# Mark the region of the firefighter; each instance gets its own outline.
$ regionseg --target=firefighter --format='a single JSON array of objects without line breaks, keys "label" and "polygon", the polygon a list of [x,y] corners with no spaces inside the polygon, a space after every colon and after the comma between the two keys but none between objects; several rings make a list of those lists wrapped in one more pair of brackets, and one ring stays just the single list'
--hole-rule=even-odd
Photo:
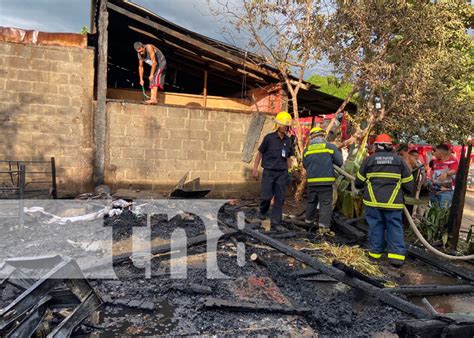
[{"label": "firefighter", "polygon": [[374,141],[375,153],[366,158],[358,171],[355,184],[358,189],[365,187],[363,194],[363,202],[365,206],[365,217],[369,227],[369,257],[376,260],[380,259],[386,250],[388,253],[388,261],[394,266],[399,267],[403,265],[405,260],[406,250],[404,239],[402,216],[403,208],[403,193],[410,194],[414,188],[413,177],[409,169],[401,157],[394,153],[391,136],[385,134],[379,134]]},{"label": "firefighter", "polygon": [[258,169],[261,161],[263,169],[261,192],[261,198],[259,218],[264,221],[273,197],[274,201],[271,217],[271,226],[279,226],[281,221],[286,188],[289,182],[289,175],[288,170],[291,165],[290,157],[294,155],[291,138],[287,135],[292,122],[292,116],[287,112],[281,112],[276,115],[275,122],[276,131],[266,135],[258,149],[254,164],[253,173],[254,178],[258,179]]},{"label": "firefighter", "polygon": [[314,224],[316,218],[318,202],[319,204],[319,214],[318,221],[319,229],[324,232],[329,229],[332,215],[333,189],[333,185],[335,181],[334,164],[340,167],[343,163],[342,154],[337,147],[333,144],[326,142],[325,138],[326,134],[324,130],[320,127],[316,127],[311,129],[309,136],[311,141],[304,152],[303,165],[307,173],[307,204],[305,220],[306,224]]}]

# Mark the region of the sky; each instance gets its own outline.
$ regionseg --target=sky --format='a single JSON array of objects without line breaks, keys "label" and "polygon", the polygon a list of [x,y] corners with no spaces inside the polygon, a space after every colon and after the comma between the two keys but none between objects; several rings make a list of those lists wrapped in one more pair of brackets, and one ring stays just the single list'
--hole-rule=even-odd
[{"label": "sky", "polygon": [[[12,27],[53,32],[72,32],[79,33],[83,26],[89,26],[90,4],[90,0],[0,0],[0,26]],[[221,40],[225,40],[221,33],[221,28],[215,18],[210,15],[208,5],[206,0],[135,0],[134,2],[179,25],[196,32]]]},{"label": "sky", "polygon": [[[47,32],[64,32],[79,33],[84,25],[89,28],[90,20],[90,0],[0,0],[0,26],[39,30]],[[211,15],[207,0],[133,0],[133,2],[146,8],[170,21],[190,30],[215,39],[245,48],[241,42],[230,39],[228,34],[223,34],[224,23],[220,21]],[[311,73],[327,74],[329,68],[326,62],[321,62],[318,66],[306,72],[306,77],[310,77]],[[216,0],[210,0],[211,3]]]}]

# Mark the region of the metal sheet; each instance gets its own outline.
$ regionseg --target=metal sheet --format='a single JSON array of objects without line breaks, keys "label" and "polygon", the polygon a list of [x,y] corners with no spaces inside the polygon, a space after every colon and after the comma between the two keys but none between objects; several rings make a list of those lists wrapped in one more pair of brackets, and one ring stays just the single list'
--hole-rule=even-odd
[{"label": "metal sheet", "polygon": [[0,41],[5,42],[19,43],[41,45],[43,45],[73,47],[80,47],[84,48],[87,47],[87,36],[81,34],[69,33],[56,33],[42,32],[35,30],[27,30],[9,27],[0,27]]}]

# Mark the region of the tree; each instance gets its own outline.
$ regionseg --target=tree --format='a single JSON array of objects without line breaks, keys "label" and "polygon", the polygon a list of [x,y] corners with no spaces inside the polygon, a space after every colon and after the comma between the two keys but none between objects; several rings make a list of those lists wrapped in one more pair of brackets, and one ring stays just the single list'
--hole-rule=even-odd
[{"label": "tree", "polygon": [[89,32],[87,26],[82,26],[80,34],[85,35],[87,35]]},{"label": "tree", "polygon": [[342,80],[338,79],[334,76],[325,76],[314,74],[306,80],[308,82],[319,87],[318,90],[325,93],[339,98],[344,100],[352,92],[353,88],[353,84],[343,82]]},{"label": "tree", "polygon": [[[304,148],[301,125],[299,121],[298,96],[299,90],[305,87],[304,78],[306,70],[310,69],[320,58],[321,49],[317,41],[321,40],[320,34],[324,21],[324,17],[320,12],[320,0],[282,1],[243,0],[238,4],[218,1],[218,5],[211,8],[213,14],[226,19],[235,27],[236,31],[247,38],[249,50],[253,51],[261,57],[261,63],[271,66],[277,70],[281,80],[287,91],[292,104],[292,111],[296,127],[297,143],[296,151],[300,164]],[[306,174],[301,168],[301,182],[298,186],[296,196],[297,200],[301,198],[305,186]]]},{"label": "tree", "polygon": [[[427,1],[403,1],[383,2],[371,0],[361,0],[355,1],[341,0],[336,2],[336,6],[325,27],[326,52],[337,73],[352,83],[359,94],[359,112],[354,121],[356,131],[347,144],[361,140],[370,128],[391,132],[397,136],[418,135],[428,141],[454,140],[463,141],[473,129],[473,97],[469,87],[473,74],[473,65],[469,53],[472,49],[472,41],[466,31],[472,11],[464,1],[439,1],[435,3]],[[361,121],[367,122],[362,126]]]}]

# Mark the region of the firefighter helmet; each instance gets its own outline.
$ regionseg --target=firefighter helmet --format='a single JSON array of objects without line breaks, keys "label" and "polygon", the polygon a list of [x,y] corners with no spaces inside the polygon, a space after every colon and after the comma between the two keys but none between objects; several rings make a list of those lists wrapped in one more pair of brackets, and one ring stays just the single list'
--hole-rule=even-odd
[{"label": "firefighter helmet", "polygon": [[291,125],[292,119],[291,115],[287,112],[286,111],[282,111],[278,113],[275,118],[275,123],[278,125],[282,126],[286,126],[290,127]]},{"label": "firefighter helmet", "polygon": [[310,130],[310,134],[311,136],[320,134],[324,134],[326,133],[324,129],[320,127],[315,127]]},{"label": "firefighter helmet", "polygon": [[392,138],[387,134],[379,134],[375,139],[374,143],[381,143],[392,144]]}]

